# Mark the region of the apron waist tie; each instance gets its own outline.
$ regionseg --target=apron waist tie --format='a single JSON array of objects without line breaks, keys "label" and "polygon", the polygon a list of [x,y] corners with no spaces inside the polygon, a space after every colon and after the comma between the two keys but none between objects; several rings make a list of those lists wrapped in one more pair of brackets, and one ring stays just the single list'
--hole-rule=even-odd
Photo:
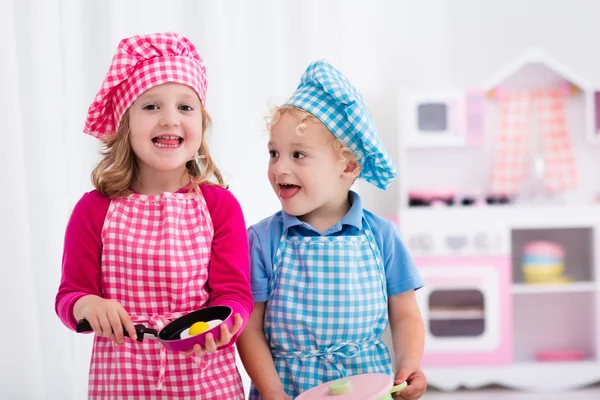
[{"label": "apron waist tie", "polygon": [[279,350],[275,349],[272,353],[274,358],[310,358],[317,357],[321,358],[327,362],[334,364],[340,359],[355,358],[359,353],[363,349],[385,343],[380,338],[373,338],[358,342],[343,342],[330,346],[324,348],[307,351],[293,351]]},{"label": "apron waist tie", "polygon": [[[148,316],[132,316],[131,318],[134,323],[147,322],[151,324],[153,329],[154,328],[159,332],[169,322],[180,317],[184,315],[184,313],[177,312],[175,313],[169,313],[161,315],[155,314]],[[161,343],[160,350],[160,363],[159,374],[158,379],[155,386],[157,390],[161,390],[164,382],[165,373],[166,369],[166,349]],[[165,321],[168,321],[166,324]]]}]

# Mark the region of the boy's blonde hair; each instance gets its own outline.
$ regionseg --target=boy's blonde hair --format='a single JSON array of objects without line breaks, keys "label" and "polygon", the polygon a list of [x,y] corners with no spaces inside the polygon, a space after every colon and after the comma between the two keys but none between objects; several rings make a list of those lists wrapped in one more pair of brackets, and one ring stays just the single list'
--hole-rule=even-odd
[{"label": "boy's blonde hair", "polygon": [[[92,172],[91,177],[94,187],[102,194],[111,198],[131,195],[131,186],[137,182],[139,178],[138,167],[135,155],[129,141],[130,130],[129,125],[129,111],[127,111],[122,118],[119,128],[116,134],[106,136],[102,141],[102,159]],[[207,138],[211,122],[211,118],[202,105],[202,138],[200,147],[195,158],[186,163],[186,170],[193,179],[189,190],[192,190],[201,184],[215,185],[227,188],[224,183],[222,175],[210,156],[207,142]]]},{"label": "boy's blonde hair", "polygon": [[[305,135],[307,127],[305,121],[312,119],[320,124],[325,125],[319,119],[312,114],[298,107],[290,105],[285,105],[283,106],[275,107],[270,117],[267,118],[267,128],[270,134],[271,133],[272,127],[276,125],[281,116],[286,113],[295,114],[299,117],[299,122],[296,128],[296,133],[299,135]],[[353,162],[357,165],[356,172],[360,172],[361,167],[356,156],[352,152],[350,148],[345,145],[343,141],[338,138],[332,133],[330,133],[334,139],[333,144],[334,148],[341,156],[340,162]]]}]

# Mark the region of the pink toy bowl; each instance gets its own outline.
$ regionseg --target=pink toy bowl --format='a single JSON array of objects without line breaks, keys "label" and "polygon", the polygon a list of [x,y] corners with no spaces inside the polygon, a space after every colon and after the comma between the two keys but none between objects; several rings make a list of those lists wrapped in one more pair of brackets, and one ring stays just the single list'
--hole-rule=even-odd
[{"label": "pink toy bowl", "polygon": [[[159,331],[144,326],[140,324],[135,325],[138,341],[142,342],[147,334],[149,338],[156,339],[169,350],[177,352],[190,351],[196,343],[204,347],[207,333],[211,333],[215,341],[219,340],[220,336],[220,325],[225,324],[230,331],[233,326],[232,308],[225,306],[215,306],[200,309],[182,316],[170,322]],[[188,331],[193,324],[197,322],[211,322],[209,321],[221,320],[221,322],[199,334],[192,336],[181,338],[182,333]],[[78,322],[76,332],[91,332],[92,328],[87,320],[83,319]],[[125,336],[129,336],[126,330],[124,332]]]},{"label": "pink toy bowl", "polygon": [[406,382],[393,387],[393,379],[388,375],[376,373],[356,375],[328,382],[308,390],[299,395],[295,400],[392,400],[392,394],[402,390],[407,386]]},{"label": "pink toy bowl", "polygon": [[543,241],[535,241],[529,242],[524,246],[523,250],[524,254],[529,255],[536,255],[540,256],[543,255],[559,259],[563,259],[565,255],[565,251],[564,248],[557,244],[549,241]]}]

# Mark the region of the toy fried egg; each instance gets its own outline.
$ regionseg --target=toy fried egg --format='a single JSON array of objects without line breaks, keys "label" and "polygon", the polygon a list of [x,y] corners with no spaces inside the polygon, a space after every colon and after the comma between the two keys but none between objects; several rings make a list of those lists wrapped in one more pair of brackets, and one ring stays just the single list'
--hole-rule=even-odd
[{"label": "toy fried egg", "polygon": [[201,334],[223,323],[223,320],[217,319],[206,322],[202,321],[197,322],[193,324],[187,329],[183,330],[180,335],[180,339],[184,339]]}]

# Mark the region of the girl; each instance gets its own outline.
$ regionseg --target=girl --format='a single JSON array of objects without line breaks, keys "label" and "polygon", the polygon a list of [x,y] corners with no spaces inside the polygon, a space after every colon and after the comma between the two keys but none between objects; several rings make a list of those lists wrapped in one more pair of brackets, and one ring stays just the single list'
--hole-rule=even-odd
[{"label": "girl", "polygon": [[409,382],[400,395],[407,399],[418,399],[426,389],[426,380],[420,368],[424,337],[423,323],[414,293],[423,283],[393,223],[362,209],[360,196],[349,189],[358,176],[384,190],[396,174],[394,164],[380,142],[370,114],[357,90],[338,71],[325,61],[317,61],[307,68],[296,91],[285,105],[276,109],[270,127],[268,178],[282,205],[283,210],[251,227],[249,233],[251,252],[251,277],[255,306],[247,327],[238,343],[241,358],[253,382],[250,399],[277,400],[292,399],[302,392],[327,381],[350,375],[378,372],[392,374],[390,355],[381,337],[390,321],[396,358],[396,383]]},{"label": "girl", "polygon": [[[234,343],[253,307],[249,279],[248,243],[244,219],[239,204],[223,183],[222,177],[208,152],[206,135],[210,120],[206,110],[206,69],[193,44],[187,39],[175,33],[162,33],[126,38],[120,42],[104,82],[89,109],[84,131],[102,140],[104,145],[103,158],[91,175],[96,190],[84,194],[75,207],[66,230],[61,281],[55,304],[57,314],[67,327],[75,329],[78,319],[87,318],[95,333],[89,380],[89,398],[161,398],[244,399],[243,387],[235,362]],[[205,347],[197,346],[186,354],[168,352],[155,340],[136,341],[134,322],[159,330],[173,319],[200,308],[224,304],[234,310],[234,327],[230,330],[223,323],[219,342],[209,337]],[[123,337],[124,328],[132,339]]]}]

